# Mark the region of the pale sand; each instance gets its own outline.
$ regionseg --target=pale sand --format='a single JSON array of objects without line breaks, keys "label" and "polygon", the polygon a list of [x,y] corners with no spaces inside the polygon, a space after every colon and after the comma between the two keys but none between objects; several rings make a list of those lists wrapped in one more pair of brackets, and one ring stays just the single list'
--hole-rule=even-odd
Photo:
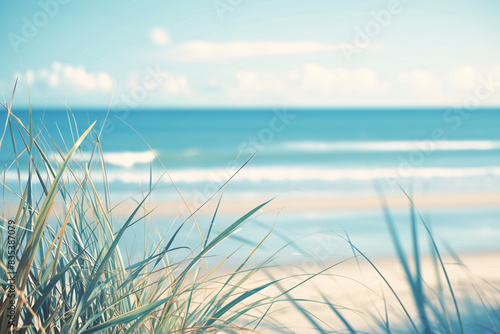
[{"label": "pale sand", "polygon": [[[384,298],[385,298],[392,328],[406,323],[401,307],[388,287],[374,269],[363,258],[359,258],[360,268],[354,259],[336,266],[323,275],[315,277],[285,296],[299,300],[323,301],[323,295],[329,302],[338,306],[341,314],[358,330],[369,332],[380,332],[373,319],[384,317]],[[476,310],[488,325],[487,316],[482,308],[474,286],[479,291],[485,303],[492,303],[498,312],[500,297],[500,252],[494,253],[471,254],[460,256],[466,267],[460,265],[450,257],[444,258],[444,263],[461,310],[464,324],[472,324],[466,308],[465,299],[469,297],[477,303]],[[393,288],[413,318],[417,322],[416,310],[409,286],[399,263],[394,257],[383,259],[371,259]],[[273,306],[269,314],[272,323],[280,323],[289,328],[293,328],[293,333],[315,333],[312,323],[288,301],[282,301]],[[326,267],[312,265],[305,261],[294,266],[282,267],[255,274],[255,280],[261,283],[274,279],[288,277],[283,284],[283,289],[304,280],[308,275],[290,279],[293,275],[304,274],[304,268],[308,273],[318,272]],[[306,309],[325,330],[337,330],[345,328],[338,318],[325,304],[302,301],[298,301],[299,305]],[[424,277],[427,291],[436,290],[437,281],[432,260],[429,257],[422,259],[422,276]],[[456,315],[444,277],[441,272],[441,282],[444,286],[444,295],[447,302],[447,310],[452,317]],[[276,288],[268,288],[264,294],[276,296],[280,290]],[[273,332],[269,329],[263,329],[262,333]]]},{"label": "pale sand", "polygon": [[[348,196],[342,197],[300,198],[296,197],[290,198],[275,198],[261,209],[258,213],[280,212],[284,213],[305,212],[350,211],[381,209],[380,199],[376,197]],[[445,209],[462,208],[496,207],[500,205],[500,192],[483,192],[479,193],[469,193],[416,195],[412,198],[418,209],[433,208],[441,208]],[[148,201],[144,203],[142,211],[152,211],[153,216],[177,216],[187,218],[189,214],[186,206],[181,199],[174,201],[164,201],[160,202]],[[235,200],[228,197],[223,199],[217,215],[243,215],[270,199],[263,199]],[[128,217],[136,208],[140,199],[134,201],[130,199],[120,203],[111,203],[113,214],[117,217]],[[215,197],[199,210],[195,210],[201,205],[185,199],[191,214],[196,211],[196,215],[214,215],[218,199]],[[409,208],[409,201],[404,195],[386,197],[386,201],[390,209]],[[16,214],[19,203],[3,202],[3,208],[6,218],[12,219]],[[57,199],[54,205],[59,214],[65,212],[61,203]]]},{"label": "pale sand", "polygon": [[[278,196],[261,209],[260,213],[269,212],[322,212],[343,210],[348,211],[381,209],[380,199],[376,197],[353,196],[349,197],[326,197],[310,198],[304,197],[282,198]],[[495,207],[500,205],[500,192],[482,192],[480,193],[469,193],[417,195],[412,198],[418,209],[430,208],[460,208]],[[164,201],[160,202],[146,201],[143,208],[148,211],[153,210],[153,216],[178,216],[185,217],[189,215],[185,204],[180,199],[173,201]],[[217,215],[242,215],[270,199],[248,199],[236,200],[226,197],[222,201]],[[112,203],[113,213],[118,217],[124,217],[130,215],[139,203],[130,199],[120,203]],[[390,196],[386,198],[388,206],[392,209],[409,208],[409,201],[404,195],[399,196]],[[216,207],[218,198],[214,198],[195,213],[199,215],[213,215]],[[15,217],[19,203],[3,202],[6,217]],[[189,210],[193,213],[201,205],[186,199]],[[61,203],[56,200],[55,207],[58,212],[63,212]]]},{"label": "pale sand", "polygon": [[[376,197],[341,197],[319,198],[284,198],[277,197],[262,209],[263,212],[281,211],[286,212],[318,212],[342,210],[365,210],[381,208],[380,199]],[[494,207],[500,205],[500,193],[468,193],[446,194],[433,194],[422,196],[415,196],[413,200],[418,208],[446,208],[469,207]],[[243,214],[263,203],[268,199],[256,200],[233,200],[229,197],[222,200],[218,214]],[[187,214],[186,206],[180,201],[152,202],[147,202],[146,207],[150,210],[154,208],[154,216],[182,216]],[[410,207],[407,197],[397,196],[387,197],[388,206],[393,209]],[[134,208],[134,202],[128,201],[116,207],[113,212],[119,216],[130,214]],[[213,198],[210,202],[197,212],[197,214],[213,214],[217,203],[217,198]],[[192,213],[198,207],[187,199],[189,207]]]}]

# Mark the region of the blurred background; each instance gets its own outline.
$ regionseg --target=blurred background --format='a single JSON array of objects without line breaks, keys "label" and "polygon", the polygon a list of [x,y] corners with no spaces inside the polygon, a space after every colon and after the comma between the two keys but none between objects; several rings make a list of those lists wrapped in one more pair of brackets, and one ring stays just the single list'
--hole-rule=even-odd
[{"label": "blurred background", "polygon": [[[356,245],[376,257],[392,253],[379,200],[382,191],[403,234],[408,232],[409,205],[400,187],[416,198],[415,203],[440,240],[461,252],[498,251],[499,223],[500,136],[498,131],[500,95],[500,46],[494,42],[500,31],[497,15],[500,4],[493,1],[281,1],[76,1],[50,0],[30,3],[0,4],[3,45],[0,67],[0,91],[9,103],[15,80],[19,78],[12,109],[27,125],[30,101],[36,126],[45,127],[61,147],[75,139],[94,121],[98,123],[113,203],[121,203],[114,213],[119,217],[131,212],[130,199],[140,199],[158,179],[151,201],[160,235],[190,215],[146,141],[163,163],[192,210],[211,200],[195,216],[205,231],[210,224],[220,195],[224,193],[214,229],[222,228],[257,205],[276,196],[270,206],[236,233],[220,253],[226,255],[238,248],[243,240],[250,251],[274,225],[274,234],[263,244],[261,256],[268,256],[283,242],[298,240],[288,253],[315,252],[316,244],[328,245],[328,258],[343,257],[351,251],[338,236],[347,233]],[[26,176],[8,168],[13,159],[12,143],[6,134],[0,155],[6,181],[14,190],[19,179]],[[136,225],[130,245],[139,247],[145,229]],[[89,156],[94,144],[88,139],[78,160]],[[186,228],[185,236],[196,242],[196,233]],[[15,194],[6,195],[8,202],[16,202]]]}]

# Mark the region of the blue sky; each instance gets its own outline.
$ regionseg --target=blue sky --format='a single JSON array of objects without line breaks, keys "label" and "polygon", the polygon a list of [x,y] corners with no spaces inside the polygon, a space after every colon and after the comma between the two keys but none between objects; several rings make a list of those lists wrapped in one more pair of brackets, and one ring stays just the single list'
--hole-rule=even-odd
[{"label": "blue sky", "polygon": [[466,1],[462,0],[362,0],[358,1],[278,0],[197,0],[187,1],[46,0],[38,2],[1,2],[2,60],[0,64],[0,92],[9,100],[16,76],[21,79],[15,101],[17,105],[27,105],[26,78],[29,83],[32,103],[36,106],[62,106],[65,98],[69,106],[107,106],[113,96],[113,104],[131,107],[183,106],[249,106],[272,105],[303,106],[450,106],[462,104],[473,96],[482,105],[500,105],[500,19],[500,2],[493,0]]}]

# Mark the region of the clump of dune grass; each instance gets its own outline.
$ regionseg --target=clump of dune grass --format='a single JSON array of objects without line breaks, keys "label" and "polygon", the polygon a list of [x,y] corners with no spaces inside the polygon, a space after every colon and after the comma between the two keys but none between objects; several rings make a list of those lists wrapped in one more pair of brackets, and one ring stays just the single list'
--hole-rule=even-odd
[{"label": "clump of dune grass", "polygon": [[[280,296],[270,297],[262,293],[267,288],[275,284],[278,280],[246,285],[251,277],[270,263],[264,260],[260,266],[248,268],[246,261],[233,270],[220,273],[218,270],[225,260],[212,268],[204,266],[207,255],[268,202],[266,202],[243,215],[218,234],[212,232],[216,211],[209,225],[199,226],[192,214],[171,232],[159,237],[161,242],[146,243],[142,258],[131,263],[127,250],[123,248],[124,236],[132,225],[142,223],[151,214],[144,205],[156,185],[152,179],[142,199],[137,202],[126,219],[118,219],[113,212],[99,136],[101,130],[96,128],[95,123],[81,132],[75,122],[69,125],[74,138],[55,138],[40,125],[34,124],[30,106],[29,111],[29,124],[25,124],[12,112],[12,102],[5,106],[7,118],[3,134],[10,137],[11,147],[0,144],[1,149],[10,150],[11,158],[5,164],[2,174],[4,204],[0,232],[0,333],[72,333],[79,334],[102,333],[172,333],[253,332],[263,324],[266,312]],[[194,247],[178,239],[179,231],[188,224],[200,234],[200,244]],[[15,216],[6,218],[5,204],[6,192],[15,197]],[[7,182],[4,175],[14,170],[18,180]],[[81,149],[82,142],[90,143],[91,154],[84,154]],[[15,234],[9,234],[9,225],[15,224]],[[101,179],[95,183],[96,174]]]}]

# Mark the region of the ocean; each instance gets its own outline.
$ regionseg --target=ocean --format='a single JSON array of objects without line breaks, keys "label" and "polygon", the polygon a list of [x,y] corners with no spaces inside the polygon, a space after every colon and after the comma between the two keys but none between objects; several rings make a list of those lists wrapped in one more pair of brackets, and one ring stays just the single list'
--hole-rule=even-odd
[{"label": "ocean", "polygon": [[[442,196],[489,194],[498,197],[500,186],[500,110],[482,109],[468,112],[449,109],[303,109],[278,107],[253,109],[153,109],[110,112],[100,138],[105,158],[111,198],[116,203],[139,194],[161,177],[151,198],[158,203],[176,201],[180,197],[147,146],[152,147],[186,199],[200,203],[210,197],[229,179],[222,201],[264,201],[277,196],[282,199],[316,199],[321,200],[352,199],[381,196],[378,188],[387,196],[402,196],[401,188],[417,196],[437,195]],[[296,240],[283,251],[289,259],[299,253],[326,250],[329,258],[342,257],[349,253],[344,237],[346,232],[357,247],[375,256],[390,255],[392,250],[382,211],[376,208],[324,209],[319,211],[313,209],[260,215],[244,226],[219,253],[225,254],[237,248],[243,240],[250,250],[275,226],[272,236],[262,246],[261,259],[287,242]],[[465,203],[459,206],[422,208],[420,212],[444,247],[449,246],[459,252],[476,252],[498,250],[500,231],[500,206],[469,206]],[[96,129],[101,129],[107,110],[95,109],[75,109],[70,116],[65,110],[35,109],[33,113],[35,128],[43,124],[59,146],[67,145],[93,121],[97,121]],[[409,237],[409,208],[398,208],[391,211],[403,238]],[[12,146],[7,132],[0,153],[2,165],[12,163]],[[164,233],[183,220],[172,215],[158,218],[160,232]],[[215,226],[215,232],[245,213],[234,214],[234,210],[228,214],[220,213]],[[6,172],[6,183],[18,182],[14,166]],[[198,217],[201,227],[206,229],[212,218],[209,214]],[[28,125],[28,110],[16,110],[16,114]],[[142,240],[144,231],[138,228],[130,240]],[[89,139],[84,144],[84,156],[90,152],[93,144]],[[14,197],[7,195],[6,200],[15,201]],[[194,243],[196,238],[188,237]]]}]

